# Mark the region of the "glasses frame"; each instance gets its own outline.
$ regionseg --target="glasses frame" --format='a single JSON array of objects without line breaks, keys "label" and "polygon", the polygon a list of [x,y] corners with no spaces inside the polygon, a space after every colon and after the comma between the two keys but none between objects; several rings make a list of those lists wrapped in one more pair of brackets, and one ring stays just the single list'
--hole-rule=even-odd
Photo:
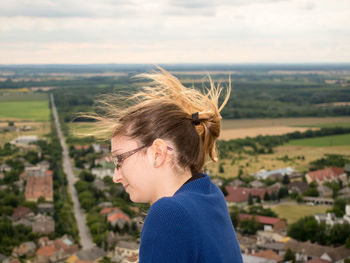
[{"label": "glasses frame", "polygon": [[[135,149],[128,151],[118,155],[113,156],[113,155],[110,156],[114,164],[116,169],[119,170],[121,167],[123,161],[134,154],[147,147],[149,147],[148,145],[144,145],[144,146],[139,147]],[[168,146],[167,145],[167,150],[173,151],[172,150],[174,149]]]}]

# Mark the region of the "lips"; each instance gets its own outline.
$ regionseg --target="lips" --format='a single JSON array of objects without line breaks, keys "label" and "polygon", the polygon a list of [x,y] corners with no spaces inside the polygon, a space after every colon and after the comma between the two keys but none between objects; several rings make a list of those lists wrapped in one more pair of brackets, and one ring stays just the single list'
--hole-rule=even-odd
[{"label": "lips", "polygon": [[124,189],[126,190],[129,185],[130,184],[125,184],[127,185],[123,185]]}]

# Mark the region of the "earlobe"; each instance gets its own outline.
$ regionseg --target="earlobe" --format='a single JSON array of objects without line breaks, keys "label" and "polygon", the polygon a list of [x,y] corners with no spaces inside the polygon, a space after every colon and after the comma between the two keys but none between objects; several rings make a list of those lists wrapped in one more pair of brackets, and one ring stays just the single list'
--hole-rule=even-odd
[{"label": "earlobe", "polygon": [[158,167],[163,164],[164,160],[165,161],[167,150],[167,146],[164,140],[160,139],[155,139],[151,147],[153,158],[153,165],[154,167]]}]

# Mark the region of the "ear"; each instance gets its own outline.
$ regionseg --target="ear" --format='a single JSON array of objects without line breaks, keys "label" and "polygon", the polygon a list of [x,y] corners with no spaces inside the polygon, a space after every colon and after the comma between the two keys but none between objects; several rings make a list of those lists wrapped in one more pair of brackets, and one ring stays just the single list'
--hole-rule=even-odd
[{"label": "ear", "polygon": [[167,145],[165,141],[161,139],[157,138],[159,139],[154,140],[152,145],[149,148],[149,156],[152,163],[152,166],[156,168],[159,167],[164,164],[166,159],[167,153]]}]

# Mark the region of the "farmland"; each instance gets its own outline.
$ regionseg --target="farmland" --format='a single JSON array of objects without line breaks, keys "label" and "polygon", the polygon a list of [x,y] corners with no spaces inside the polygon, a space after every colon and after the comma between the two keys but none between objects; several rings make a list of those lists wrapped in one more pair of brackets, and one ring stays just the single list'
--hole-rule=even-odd
[{"label": "farmland", "polygon": [[0,120],[14,120],[18,121],[22,120],[39,121],[47,121],[50,119],[50,115],[49,104],[47,94],[42,94],[22,92],[12,92],[10,93],[3,93],[0,97]]},{"label": "farmland", "polygon": [[324,136],[326,137],[302,139],[295,140],[289,141],[289,145],[305,146],[320,147],[326,147],[337,146],[350,145],[350,134],[342,134],[344,135]]}]

